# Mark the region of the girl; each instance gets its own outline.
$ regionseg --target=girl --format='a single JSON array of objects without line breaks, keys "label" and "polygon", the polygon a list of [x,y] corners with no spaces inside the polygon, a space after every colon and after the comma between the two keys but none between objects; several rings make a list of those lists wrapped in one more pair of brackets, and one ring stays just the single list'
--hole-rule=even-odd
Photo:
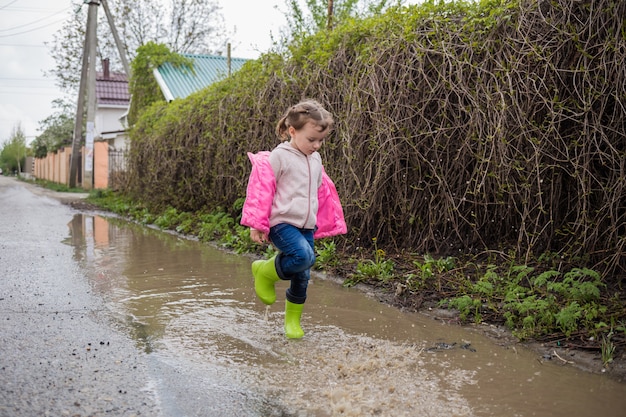
[{"label": "girl", "polygon": [[256,293],[263,303],[270,305],[276,301],[275,284],[279,279],[290,281],[290,286],[286,291],[286,297],[284,331],[288,338],[301,338],[304,334],[300,324],[303,305],[306,299],[310,270],[315,261],[314,239],[346,233],[347,229],[336,188],[324,171],[318,150],[332,129],[334,122],[332,115],[314,100],[305,100],[288,109],[277,125],[276,130],[278,136],[284,141],[270,152],[263,151],[256,154],[248,153],[252,167],[240,224],[250,227],[251,240],[261,244],[270,242],[279,250],[279,254],[267,260],[254,261],[252,265]]}]

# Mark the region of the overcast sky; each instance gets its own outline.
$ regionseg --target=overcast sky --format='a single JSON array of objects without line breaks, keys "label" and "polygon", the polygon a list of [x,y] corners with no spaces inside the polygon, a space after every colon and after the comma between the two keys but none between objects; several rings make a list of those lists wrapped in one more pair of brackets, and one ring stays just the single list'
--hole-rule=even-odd
[{"label": "overcast sky", "polygon": [[[9,139],[14,128],[20,123],[29,144],[39,133],[39,122],[55,112],[50,102],[64,95],[55,87],[54,79],[45,77],[44,73],[54,68],[54,62],[50,56],[49,48],[43,44],[52,40],[52,34],[61,29],[63,22],[67,19],[71,4],[71,0],[0,0],[0,146]],[[221,6],[227,29],[236,31],[231,53],[233,57],[249,58],[254,59],[271,47],[271,33],[277,38],[283,25],[285,4],[284,0],[217,0]],[[98,10],[99,15],[105,11]]]}]

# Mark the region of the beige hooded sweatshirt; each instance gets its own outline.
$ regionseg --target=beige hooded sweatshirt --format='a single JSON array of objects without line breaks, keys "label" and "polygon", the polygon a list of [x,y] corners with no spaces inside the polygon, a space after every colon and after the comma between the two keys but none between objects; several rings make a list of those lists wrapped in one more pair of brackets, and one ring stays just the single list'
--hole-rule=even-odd
[{"label": "beige hooded sweatshirt", "polygon": [[318,190],[322,183],[322,164],[320,155],[316,152],[308,156],[296,149],[288,142],[283,142],[272,151],[269,158],[276,180],[276,191],[272,205],[270,220],[270,228],[281,223],[286,223],[302,229],[314,229],[316,225],[316,220],[318,209]]}]

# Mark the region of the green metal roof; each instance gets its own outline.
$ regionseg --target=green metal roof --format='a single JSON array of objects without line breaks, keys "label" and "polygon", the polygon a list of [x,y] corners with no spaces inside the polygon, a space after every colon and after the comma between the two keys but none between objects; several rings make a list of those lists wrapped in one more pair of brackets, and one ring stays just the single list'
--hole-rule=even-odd
[{"label": "green metal roof", "polygon": [[[171,101],[177,98],[185,98],[191,94],[227,77],[228,75],[228,57],[213,55],[181,54],[182,56],[192,59],[194,71],[184,67],[177,67],[169,63],[165,63],[154,70],[154,74],[159,85],[167,101]],[[231,74],[240,69],[247,59],[239,58],[230,58]]]}]

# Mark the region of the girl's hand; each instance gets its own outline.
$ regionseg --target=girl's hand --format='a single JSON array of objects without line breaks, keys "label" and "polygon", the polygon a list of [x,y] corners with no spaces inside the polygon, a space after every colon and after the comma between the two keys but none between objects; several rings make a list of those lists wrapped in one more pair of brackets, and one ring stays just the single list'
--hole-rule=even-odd
[{"label": "girl's hand", "polygon": [[260,244],[264,244],[269,242],[269,239],[267,235],[258,230],[251,228],[250,229],[250,238],[255,242]]}]

